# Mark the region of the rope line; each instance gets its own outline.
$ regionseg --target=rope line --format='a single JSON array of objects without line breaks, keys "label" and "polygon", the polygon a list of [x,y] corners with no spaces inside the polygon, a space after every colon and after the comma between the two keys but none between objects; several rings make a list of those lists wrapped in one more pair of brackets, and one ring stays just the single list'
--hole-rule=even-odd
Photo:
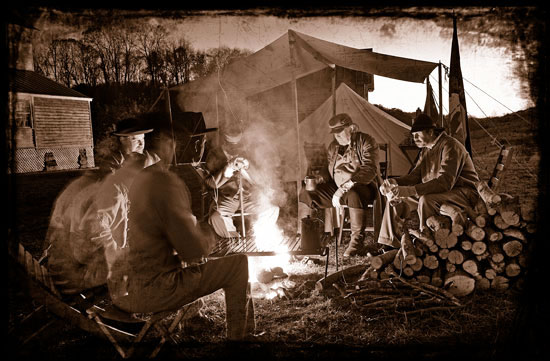
[{"label": "rope line", "polygon": [[[475,117],[469,117],[469,119],[473,119],[476,123],[491,139],[493,144],[497,146],[502,148],[503,144],[495,137],[484,127],[483,127]],[[527,166],[519,162],[514,152],[511,157],[517,165],[522,169],[528,173],[531,177],[535,177],[534,170]],[[496,126],[490,119],[480,106],[468,92],[464,89],[465,93],[469,98],[479,109],[493,126]],[[507,138],[501,137],[511,148],[513,146]],[[443,64],[441,65],[445,68],[445,72],[447,76],[448,67]],[[513,114],[524,120],[526,119],[515,113]],[[442,89],[449,93],[447,89],[442,85]],[[429,76],[433,78],[432,74]],[[478,155],[480,153],[474,152]],[[468,81],[470,84],[475,85]],[[526,122],[531,125],[527,120]],[[508,107],[507,109],[511,111]]]}]

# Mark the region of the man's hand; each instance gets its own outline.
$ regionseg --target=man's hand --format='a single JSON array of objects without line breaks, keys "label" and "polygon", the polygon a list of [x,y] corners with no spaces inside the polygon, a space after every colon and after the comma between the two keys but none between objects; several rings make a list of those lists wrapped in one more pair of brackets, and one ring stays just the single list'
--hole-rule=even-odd
[{"label": "man's hand", "polygon": [[386,179],[382,184],[379,189],[381,193],[381,194],[386,196],[391,192],[392,188],[396,187],[397,185],[397,183],[395,179]]},{"label": "man's hand", "polygon": [[391,189],[391,192],[395,198],[404,198],[416,195],[416,190],[414,186],[396,186]]},{"label": "man's hand", "polygon": [[341,185],[341,188],[346,192],[350,190],[354,185],[355,184],[352,180],[348,180],[348,181]]}]

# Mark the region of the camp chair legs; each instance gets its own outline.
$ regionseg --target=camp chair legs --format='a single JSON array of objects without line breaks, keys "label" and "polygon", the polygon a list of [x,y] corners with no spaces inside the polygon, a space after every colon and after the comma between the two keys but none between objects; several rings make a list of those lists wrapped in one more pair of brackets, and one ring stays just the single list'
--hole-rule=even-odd
[{"label": "camp chair legs", "polygon": [[[177,343],[176,339],[172,337],[173,333],[182,320],[187,310],[187,306],[182,308],[177,311],[174,318],[167,328],[160,323],[174,312],[162,312],[140,317],[135,314],[127,313],[119,309],[112,305],[104,309],[97,306],[94,306],[87,310],[89,317],[95,321],[103,333],[113,345],[122,358],[128,358],[132,356],[136,347],[148,333],[153,325],[161,334],[159,342],[149,356],[154,359],[168,338]],[[141,327],[137,333],[124,330],[125,326],[132,325],[141,324]],[[130,345],[124,347],[123,342],[131,340]]]}]

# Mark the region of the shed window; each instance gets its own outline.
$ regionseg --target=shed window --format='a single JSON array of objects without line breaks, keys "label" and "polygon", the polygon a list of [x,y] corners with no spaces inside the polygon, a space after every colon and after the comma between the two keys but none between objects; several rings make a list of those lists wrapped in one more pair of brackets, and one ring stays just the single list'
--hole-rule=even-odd
[{"label": "shed window", "polygon": [[32,127],[31,116],[31,105],[29,100],[18,100],[16,104],[15,111],[15,126],[18,127],[28,127],[28,128]]}]

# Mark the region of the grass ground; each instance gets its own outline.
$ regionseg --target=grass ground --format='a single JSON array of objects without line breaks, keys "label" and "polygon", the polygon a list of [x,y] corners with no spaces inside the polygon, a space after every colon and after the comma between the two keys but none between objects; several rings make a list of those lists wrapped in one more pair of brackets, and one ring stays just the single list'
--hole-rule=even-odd
[{"label": "grass ground", "polygon": [[[527,306],[530,301],[542,297],[541,288],[532,288],[529,294],[519,290],[475,292],[463,299],[464,307],[455,310],[409,315],[389,309],[376,313],[367,313],[333,297],[332,290],[321,292],[315,291],[315,282],[325,275],[324,257],[317,257],[319,262],[295,260],[285,268],[289,280],[295,284],[290,299],[266,299],[261,297],[263,289],[258,285],[254,287],[258,340],[247,344],[231,344],[224,340],[224,293],[220,291],[206,297],[204,313],[209,320],[187,325],[178,334],[180,345],[166,344],[159,355],[160,359],[213,359],[252,358],[257,360],[274,359],[431,359],[464,359],[503,360],[511,356],[523,360],[542,359],[548,346],[538,341],[544,338],[545,330],[533,329],[529,323],[545,324],[537,316],[541,310],[532,310]],[[521,197],[524,204],[534,204],[538,195],[537,172],[540,157],[534,139],[536,128],[530,113],[523,113],[524,121],[512,116],[496,119],[479,120],[480,126],[472,126],[474,160],[482,178],[488,179],[498,156],[498,149],[487,135],[487,130],[503,142],[509,142],[518,152],[507,173],[501,190]],[[25,344],[11,336],[7,339],[7,353],[12,359],[107,360],[119,358],[109,342],[68,326],[62,320],[58,320]],[[49,192],[45,190],[44,177],[31,177],[19,183],[15,212],[18,234],[22,242],[38,256],[42,245],[35,242],[45,233],[49,211],[47,206],[39,207],[40,202],[51,203],[62,186],[57,176],[49,176]],[[30,297],[22,281],[10,272],[8,278],[8,330],[17,329],[18,324],[39,305]],[[335,271],[334,258],[334,244],[330,243],[329,273]],[[365,257],[359,256],[350,260],[344,267],[365,262]]]}]

